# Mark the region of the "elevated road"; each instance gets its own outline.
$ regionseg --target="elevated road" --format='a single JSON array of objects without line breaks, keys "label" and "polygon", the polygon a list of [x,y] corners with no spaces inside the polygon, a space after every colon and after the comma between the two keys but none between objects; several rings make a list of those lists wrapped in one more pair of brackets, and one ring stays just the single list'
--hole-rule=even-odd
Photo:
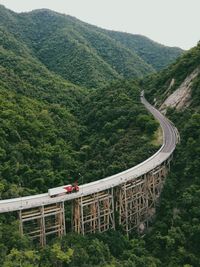
[{"label": "elevated road", "polygon": [[0,213],[15,211],[56,203],[60,202],[67,201],[85,196],[108,189],[114,187],[118,186],[128,181],[143,175],[154,169],[160,165],[168,159],[172,154],[175,148],[179,138],[178,132],[175,126],[164,116],[160,112],[147,102],[142,93],[141,96],[141,101],[147,109],[159,122],[163,132],[163,144],[161,148],[153,155],[149,158],[143,162],[125,171],[119,173],[94,182],[88,183],[80,186],[80,191],[75,193],[65,195],[52,198],[47,193],[24,197],[2,200],[0,202]]}]

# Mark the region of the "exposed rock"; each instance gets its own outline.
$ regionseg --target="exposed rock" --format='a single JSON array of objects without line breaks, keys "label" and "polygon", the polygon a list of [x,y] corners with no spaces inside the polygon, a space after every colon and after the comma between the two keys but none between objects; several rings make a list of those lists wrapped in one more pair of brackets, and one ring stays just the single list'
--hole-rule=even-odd
[{"label": "exposed rock", "polygon": [[173,77],[168,88],[166,91],[166,93],[171,89],[175,82],[175,79]]},{"label": "exposed rock", "polygon": [[[174,85],[175,81],[175,80],[173,77],[172,79],[169,86],[166,91],[165,94],[167,95],[168,94],[169,96],[169,92],[173,85]],[[159,105],[156,98],[154,98],[153,103],[155,106]]]},{"label": "exposed rock", "polygon": [[[191,98],[191,86],[194,80],[200,72],[200,68],[196,68],[189,76],[187,76],[183,83],[167,98],[161,106],[160,109],[163,113],[166,113],[166,108],[169,107],[175,108],[178,110],[183,109],[189,106]],[[172,79],[172,80],[169,87],[170,89],[174,84],[174,79]]]}]

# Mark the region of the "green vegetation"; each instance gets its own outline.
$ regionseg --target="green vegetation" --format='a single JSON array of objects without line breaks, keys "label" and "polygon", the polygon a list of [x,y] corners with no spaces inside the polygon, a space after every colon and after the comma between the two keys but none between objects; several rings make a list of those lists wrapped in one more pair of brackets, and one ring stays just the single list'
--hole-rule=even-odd
[{"label": "green vegetation", "polygon": [[[5,256],[7,248],[4,245],[1,246],[2,256],[5,257],[0,259],[1,266],[6,267],[13,267],[20,266],[24,267],[31,266],[37,267],[41,266],[48,267],[60,266],[79,267],[81,266],[86,267],[111,267],[152,266],[156,266],[161,262],[155,258],[144,248],[145,242],[142,240],[135,239],[129,240],[126,237],[119,233],[114,231],[110,231],[99,235],[93,235],[83,236],[71,233],[62,239],[48,245],[43,249],[37,250],[32,247],[28,240],[24,240],[20,239],[17,243],[17,236],[12,236],[12,243],[18,244],[19,248],[15,248],[9,251],[9,253]],[[9,249],[9,243],[11,240],[8,238],[7,246]]]},{"label": "green vegetation", "polygon": [[0,168],[2,189],[1,193],[3,198],[14,197],[24,194],[32,194],[38,192],[45,192],[50,187],[73,182],[74,177],[78,177],[79,171],[84,177],[84,182],[90,181],[110,175],[126,169],[145,159],[155,151],[156,147],[150,144],[155,130],[157,129],[157,124],[146,112],[139,100],[139,94],[138,87],[134,84],[123,82],[125,83],[116,83],[99,91],[94,92],[83,101],[83,109],[79,108],[78,116],[73,115],[67,108],[59,104],[47,103],[0,88],[1,146],[1,164]]},{"label": "green vegetation", "polygon": [[16,39],[13,34],[8,33],[4,28],[0,28],[0,38],[1,43],[0,50],[0,77],[1,75],[0,84],[1,87],[29,97],[37,98],[39,100],[56,104],[57,103],[61,104],[71,110],[75,111],[82,103],[84,95],[87,93],[87,90],[74,85],[55,74],[49,71],[39,60],[32,56],[31,51],[21,42]]},{"label": "green vegetation", "polygon": [[139,98],[139,89],[137,85],[129,82],[124,81],[122,82],[118,82],[96,91],[90,94],[84,105],[82,122],[83,120],[87,126],[87,132],[84,133],[83,138],[83,145],[80,149],[80,157],[85,161],[83,173],[87,180],[91,181],[95,177],[104,177],[119,172],[135,165],[140,162],[154,152],[159,148],[150,144],[150,143],[153,138],[153,135],[159,124],[148,115],[145,109],[141,104]]},{"label": "green vegetation", "polygon": [[[172,109],[168,109],[168,115],[179,129],[181,137],[181,142],[175,154],[173,162],[173,167],[165,185],[160,204],[157,211],[157,217],[151,232],[146,238],[146,247],[152,256],[157,257],[162,262],[161,266],[200,266],[199,254],[200,214],[199,215],[200,191],[200,152],[200,74],[193,80],[192,87],[190,106],[184,110],[178,112]],[[165,91],[173,77],[176,81],[174,85],[171,89],[171,92],[177,88],[192,71],[199,67],[200,51],[200,43],[194,48],[192,49],[183,56],[174,64],[164,71],[158,74],[154,77],[144,81],[143,85],[149,89],[148,94],[152,99],[156,97],[161,103],[166,95]]]},{"label": "green vegetation", "polygon": [[[19,19],[17,14],[1,8],[1,19],[7,16],[7,24],[0,27],[0,108],[0,195],[2,199],[45,192],[48,188],[72,182],[79,177],[80,172],[86,182],[92,181],[116,173],[134,165],[151,155],[158,148],[150,143],[158,126],[139,101],[139,85],[135,82],[117,81],[103,87],[99,90],[90,90],[74,85],[52,71],[40,61],[35,48],[30,45],[36,42],[24,37],[24,31],[18,37],[19,30],[23,30],[24,18],[30,15],[25,14]],[[102,258],[101,264],[116,262],[107,244],[97,238],[91,242],[90,238],[76,237],[72,235],[72,239],[78,240],[74,243],[65,238],[62,245],[58,239],[43,250],[39,251],[32,242],[26,238],[20,238],[15,214],[5,214],[0,217],[0,266],[56,266],[74,264],[71,266],[79,266],[81,260],[86,266],[99,265],[98,257]],[[28,27],[26,34],[35,37]],[[79,247],[85,257],[79,255]],[[86,249],[80,248],[84,242]],[[112,77],[107,70],[107,76]],[[88,76],[88,81],[93,79]],[[20,28],[14,30],[15,26]],[[82,84],[81,77],[79,81]]]},{"label": "green vegetation", "polygon": [[[183,82],[185,78],[189,75],[196,69],[199,67],[200,57],[200,42],[198,45],[190,50],[181,57],[173,64],[161,72],[154,75],[155,76],[150,76],[144,79],[141,83],[142,87],[148,88],[146,95],[152,100],[156,97],[158,104],[161,104],[167,96],[177,89],[179,85]],[[198,103],[199,89],[199,74],[193,83],[192,88],[193,86],[192,95],[192,101],[191,106],[195,105],[197,108],[199,101]],[[173,78],[174,79],[174,83],[169,90],[168,88]]]},{"label": "green vegetation", "polygon": [[31,54],[38,59],[50,70],[75,84],[92,88],[102,86],[109,81],[117,79],[141,77],[164,67],[176,59],[182,53],[181,49],[162,46],[142,36],[132,35],[128,35],[124,33],[107,31],[80,21],[73,17],[59,14],[49,10],[42,9],[27,13],[17,14],[0,6],[0,26],[15,37],[16,39],[29,49]]},{"label": "green vegetation", "polygon": [[0,155],[1,163],[0,167],[1,179],[1,183],[4,189],[1,193],[3,198],[17,197],[23,194],[33,194],[36,192],[45,192],[50,187],[68,182],[68,180],[75,175],[73,170],[77,169],[78,163],[73,152],[78,144],[80,130],[76,118],[65,109],[57,104],[44,104],[34,100],[1,89],[0,92],[0,123],[1,127],[0,142]]},{"label": "green vegetation", "polygon": [[[143,160],[154,152],[156,148],[150,144],[158,125],[146,111],[139,101],[139,89],[137,84],[123,81],[114,83],[106,87],[87,95],[83,94],[83,107],[79,106],[79,111],[70,107],[72,111],[68,110],[66,106],[38,100],[38,96],[33,97],[23,96],[23,92],[17,93],[12,90],[0,88],[0,122],[1,126],[0,145],[0,159],[1,163],[0,172],[0,190],[1,198],[17,197],[23,195],[34,194],[38,192],[46,192],[48,188],[62,184],[73,182],[80,171],[84,177],[84,182],[91,181],[123,170]],[[0,233],[1,254],[0,265],[5,266],[49,266],[82,266],[94,266],[99,264],[99,256],[101,260],[101,265],[118,261],[113,255],[106,242],[113,243],[108,234],[106,241],[100,240],[98,236],[96,239],[72,235],[71,239],[64,238],[61,245],[58,240],[39,252],[29,239],[19,237],[18,225],[15,220],[15,214],[1,215]],[[125,239],[131,257],[131,251],[135,248]],[[126,255],[118,260],[126,263]],[[14,85],[14,80],[8,82]],[[136,260],[140,262],[139,255]]]},{"label": "green vegetation", "polygon": [[112,31],[110,31],[109,34],[111,37],[118,41],[123,45],[127,47],[130,50],[136,52],[138,56],[142,58],[145,62],[152,66],[154,69],[158,71],[166,67],[175,61],[177,57],[181,55],[184,51],[179,48],[173,47],[168,47],[155,42],[148,38],[144,36],[140,35],[135,35],[127,33],[123,33]]},{"label": "green vegetation", "polygon": [[199,180],[200,167],[199,163],[200,159],[200,142],[200,113],[192,108],[184,112],[177,113],[171,111],[170,116],[179,128],[181,136],[181,143],[177,150],[174,160],[174,164],[171,173],[168,178],[161,198],[161,202],[157,212],[157,218],[152,231],[147,238],[147,244],[146,246],[152,255],[159,258],[163,264],[162,266],[200,266],[199,253],[199,238],[200,230],[199,226],[200,218],[199,208],[200,194],[200,178]]},{"label": "green vegetation", "polygon": [[[44,10],[21,14],[17,14],[0,6],[0,167],[0,198],[7,198],[44,192],[50,187],[73,182],[81,172],[85,183],[116,173],[132,166],[148,157],[158,148],[155,136],[159,126],[147,112],[139,101],[140,84],[145,90],[147,97],[152,101],[156,98],[158,105],[182,83],[187,76],[199,66],[200,58],[200,44],[186,53],[173,64],[162,72],[152,75],[139,82],[124,81],[123,78],[140,77],[145,74],[161,68],[176,58],[181,51],[160,46],[143,37],[103,30],[79,21],[71,17]],[[200,266],[199,254],[200,222],[199,204],[200,200],[200,85],[200,74],[193,80],[190,106],[183,111],[168,109],[167,113],[181,132],[181,142],[175,154],[170,175],[167,179],[157,210],[157,217],[143,238],[133,232],[129,240],[119,231],[112,231],[102,234],[83,236],[71,233],[60,239],[51,240],[43,250],[26,237],[20,238],[15,213],[0,215],[0,266],[7,267],[26,266],[115,267],[149,266],[168,267],[195,267]],[[71,82],[84,86],[101,88],[91,90],[75,85]],[[166,92],[173,77],[175,81],[174,85]],[[108,83],[112,79],[121,80]]]}]

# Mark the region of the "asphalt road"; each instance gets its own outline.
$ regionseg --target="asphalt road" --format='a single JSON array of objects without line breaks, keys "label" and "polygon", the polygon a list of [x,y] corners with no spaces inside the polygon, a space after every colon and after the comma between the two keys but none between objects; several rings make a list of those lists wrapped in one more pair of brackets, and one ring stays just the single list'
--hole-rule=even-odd
[{"label": "asphalt road", "polygon": [[79,192],[74,193],[56,197],[52,198],[47,193],[24,197],[4,200],[0,200],[0,213],[15,211],[54,203],[61,202],[74,199],[83,196],[89,195],[93,193],[99,192],[109,188],[115,187],[128,181],[138,177],[150,171],[155,168],[168,159],[173,152],[175,148],[179,138],[178,132],[175,126],[164,116],[156,109],[148,103],[142,93],[141,97],[141,101],[147,109],[159,122],[163,132],[163,144],[161,148],[153,155],[149,158],[143,162],[127,170],[122,172],[115,175],[110,176],[103,179],[80,186]]}]

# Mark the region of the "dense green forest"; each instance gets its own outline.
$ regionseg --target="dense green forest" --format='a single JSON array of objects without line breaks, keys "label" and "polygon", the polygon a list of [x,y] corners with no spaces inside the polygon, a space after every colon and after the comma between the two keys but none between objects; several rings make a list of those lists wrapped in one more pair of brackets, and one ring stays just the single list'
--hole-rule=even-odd
[{"label": "dense green forest", "polygon": [[[48,188],[65,183],[69,183],[78,177],[78,173],[81,173],[84,178],[84,182],[90,181],[110,175],[126,169],[145,159],[154,152],[157,147],[151,143],[154,137],[154,133],[158,126],[156,122],[149,116],[139,101],[139,88],[133,83],[115,83],[103,89],[104,95],[99,91],[91,93],[89,97],[85,97],[83,111],[79,110],[79,116],[76,116],[65,107],[59,104],[45,103],[35,99],[15,93],[5,89],[1,88],[0,93],[0,98],[1,106],[0,110],[1,120],[1,165],[0,167],[2,188],[1,193],[3,198],[13,197],[38,192],[45,192]],[[124,146],[124,144],[129,144],[129,146]]]},{"label": "dense green forest", "polygon": [[[129,240],[118,232],[109,232],[99,235],[84,237],[73,235],[63,240],[61,244],[63,251],[67,251],[69,256],[69,247],[74,249],[70,262],[66,266],[98,266],[121,266],[125,267],[140,266],[146,266],[195,267],[200,265],[199,253],[200,221],[199,205],[200,201],[200,181],[199,177],[200,169],[200,101],[200,75],[198,75],[191,85],[192,91],[191,93],[192,99],[190,106],[183,110],[177,111],[173,109],[168,109],[167,114],[179,129],[181,137],[181,142],[176,151],[173,162],[171,171],[167,179],[157,210],[157,215],[155,220],[151,226],[148,233],[142,238],[134,234]],[[180,84],[195,68],[199,66],[199,45],[191,50],[174,65],[154,77],[150,79],[143,81],[142,85],[146,87],[148,95],[152,97],[152,89],[159,83],[153,96],[159,98],[161,90],[166,89],[166,84],[172,77],[176,77],[178,82],[173,88],[174,91]],[[77,258],[80,252],[82,256]],[[162,78],[164,82],[161,83]],[[170,71],[171,77],[169,75]]]},{"label": "dense green forest", "polygon": [[105,85],[106,82],[117,79],[141,77],[156,70],[164,67],[176,59],[183,51],[178,48],[172,48],[166,47],[154,42],[149,39],[142,36],[132,35],[128,35],[124,33],[107,31],[80,21],[73,17],[64,15],[48,10],[37,10],[32,12],[16,14],[0,5],[0,24],[1,30],[5,30],[11,34],[19,42],[20,42],[29,49],[30,54],[38,59],[50,70],[60,75],[64,78],[73,83],[91,88]]},{"label": "dense green forest", "polygon": [[[0,72],[1,76],[0,83],[0,122],[1,126],[0,145],[0,194],[2,199],[45,192],[51,187],[74,182],[81,174],[85,183],[116,173],[134,165],[148,157],[157,149],[160,144],[155,145],[156,138],[155,133],[158,125],[142,106],[139,99],[140,89],[137,82],[117,81],[92,90],[75,85],[61,77],[41,62],[28,42],[16,35],[16,31],[8,30],[2,25],[0,31]],[[58,240],[39,253],[32,241],[25,238],[20,238],[15,214],[9,215],[4,214],[0,219],[0,266],[35,266],[39,265],[46,266],[57,266],[64,262],[68,264],[74,256],[74,265],[78,265],[79,248],[73,250],[69,240],[63,240],[64,244],[60,245]],[[82,250],[86,256],[81,264],[95,265],[99,256],[91,256],[99,246],[99,253],[103,255],[102,263],[114,259],[109,250],[108,246],[96,238],[87,251]],[[83,237],[72,235],[71,239],[75,241],[73,248],[86,242]],[[12,21],[15,14],[6,10],[7,14]],[[87,239],[88,246],[91,239]]]},{"label": "dense green forest", "polygon": [[78,87],[71,83],[61,78],[61,77],[50,71],[36,58],[32,55],[30,50],[24,43],[17,40],[13,35],[9,33],[4,29],[0,27],[0,40],[1,44],[0,49],[0,77],[1,75],[0,83],[1,87],[6,89],[11,90],[19,94],[56,104],[57,103],[65,106],[69,109],[75,112],[76,106],[78,110],[78,106],[83,104],[81,104],[83,100],[83,95],[87,94],[87,89]]},{"label": "dense green forest", "polygon": [[[73,108],[67,109],[63,102],[55,104],[47,101],[39,101],[37,94],[35,97],[25,96],[22,92],[18,93],[11,89],[0,87],[1,107],[0,111],[1,123],[1,172],[0,192],[2,198],[14,197],[46,191],[50,187],[65,183],[73,182],[74,177],[77,177],[80,171],[84,177],[84,183],[125,169],[143,160],[154,152],[158,148],[151,144],[158,126],[139,101],[139,89],[137,84],[123,81],[114,83],[109,86],[82,96],[84,105],[82,111]],[[80,252],[78,247],[75,253],[67,243],[61,247],[59,243],[53,244],[40,253],[36,251],[30,241],[25,239],[20,239],[17,224],[12,216],[2,215],[1,220],[1,233],[0,237],[1,251],[1,265],[6,266],[17,266],[18,262],[23,262],[24,266],[31,264],[36,267],[39,262],[44,266],[54,266],[60,262],[69,262],[74,254],[75,259],[73,264],[77,264],[78,259],[75,255]],[[94,256],[88,260],[99,245],[100,253],[104,253],[104,249],[108,255],[103,256],[102,263],[113,258],[107,246],[97,239],[87,252],[82,251],[87,255],[83,260],[90,266],[96,263],[99,255]],[[77,241],[73,246],[78,245],[81,241],[81,237],[76,237]],[[62,249],[69,252],[70,258]],[[51,254],[55,249],[55,255]],[[68,239],[62,242],[69,242]],[[9,221],[13,223],[7,225]],[[72,234],[72,239],[76,240]]]},{"label": "dense green forest", "polygon": [[[1,199],[45,192],[50,187],[72,182],[81,175],[86,183],[122,171],[142,161],[154,153],[160,145],[156,133],[158,125],[141,104],[139,97],[141,89],[145,89],[147,98],[159,106],[200,64],[200,44],[183,55],[174,63],[162,71],[139,81],[128,81],[123,78],[138,77],[162,68],[175,59],[182,51],[161,46],[144,37],[140,36],[108,31],[89,25],[69,16],[62,15],[46,10],[34,11],[30,13],[17,14],[0,6],[0,195]],[[128,239],[120,230],[85,236],[69,233],[61,239],[52,239],[44,249],[40,248],[27,237],[20,238],[16,214],[0,214],[0,266],[7,267],[57,266],[84,267],[162,267],[200,267],[200,250],[199,246],[200,232],[200,214],[199,210],[200,192],[200,74],[191,82],[191,95],[189,106],[183,110],[167,108],[167,116],[173,121],[180,131],[181,141],[175,153],[170,174],[167,179],[157,210],[156,218],[144,236],[139,236],[134,231]],[[168,89],[173,78],[175,83]]]},{"label": "dense green forest", "polygon": [[[7,242],[7,246],[2,245],[2,266],[20,266],[21,261],[26,266],[58,266],[61,264],[64,266],[111,266],[123,267],[136,266],[185,266],[199,266],[199,236],[200,232],[199,223],[200,219],[199,208],[200,195],[199,170],[199,142],[200,130],[199,96],[199,75],[194,82],[192,88],[192,95],[194,100],[189,107],[184,112],[168,109],[168,115],[174,122],[180,130],[181,138],[181,142],[176,151],[170,175],[168,177],[161,197],[161,201],[157,209],[157,216],[151,227],[149,232],[142,238],[133,233],[132,237],[129,239],[118,232],[111,231],[104,234],[98,234],[84,237],[74,234],[70,234],[62,239],[62,241],[53,242],[44,249],[39,252],[31,246],[31,242],[25,239],[19,241],[19,237],[14,222],[9,228],[14,230]],[[161,79],[161,75],[168,75],[169,69],[158,75],[146,84],[146,88],[151,92],[152,85],[157,83]],[[180,77],[175,68],[171,76],[179,78],[180,83],[186,76]],[[6,239],[6,233],[7,229],[2,229],[2,240]],[[199,57],[198,47],[191,51]],[[197,66],[196,57],[193,57],[194,65]],[[155,96],[159,95],[160,86],[157,92]],[[96,92],[92,98],[97,99]],[[99,124],[95,121],[95,128]],[[185,60],[181,57],[180,62]],[[2,244],[6,244],[3,240]]]},{"label": "dense green forest", "polygon": [[132,51],[134,51],[147,63],[153,67],[157,71],[162,69],[169,65],[171,63],[175,61],[175,59],[183,53],[180,48],[175,48],[165,46],[155,42],[144,36],[118,32],[113,31],[109,31],[108,34],[113,38],[118,41]]},{"label": "dense green forest", "polygon": [[[198,43],[196,47],[193,48],[186,53],[170,66],[164,70],[152,76],[147,77],[141,81],[141,86],[147,87],[149,89],[146,93],[149,99],[153,101],[155,97],[156,99],[157,105],[160,105],[167,97],[169,95],[175,91],[183,82],[187,76],[188,76],[195,70],[199,68],[200,56],[200,43]],[[192,83],[192,95],[191,102],[190,106],[195,106],[195,108],[198,108],[199,86],[199,74]],[[172,86],[169,85],[174,78],[174,82]]]},{"label": "dense green forest", "polygon": [[[200,190],[200,135],[200,74],[191,82],[191,97],[189,107],[183,109],[178,111],[169,107],[167,113],[168,117],[173,121],[180,131],[181,138],[181,142],[176,151],[171,172],[168,178],[161,197],[161,201],[157,211],[157,217],[151,232],[145,237],[146,244],[145,248],[149,251],[151,255],[161,260],[162,264],[158,264],[158,266],[200,266],[199,256],[200,216],[199,210],[200,196],[199,194]],[[148,95],[150,99],[157,98],[157,103],[161,103],[169,94],[176,90],[186,77],[190,75],[195,69],[199,67],[200,49],[200,43],[192,49],[183,56],[174,64],[160,73],[143,81],[142,86],[148,87]],[[169,93],[166,91],[173,77],[175,82]]]},{"label": "dense green forest", "polygon": [[82,120],[87,127],[87,131],[82,136],[84,145],[80,148],[80,156],[85,161],[83,173],[87,180],[91,181],[95,177],[105,177],[109,175],[117,173],[141,162],[150,155],[153,154],[160,144],[155,145],[156,138],[155,133],[158,127],[158,123],[146,112],[145,108],[141,105],[139,97],[139,89],[138,85],[132,82],[114,82],[108,86],[94,92],[90,94],[86,100],[83,110],[83,118]]}]

